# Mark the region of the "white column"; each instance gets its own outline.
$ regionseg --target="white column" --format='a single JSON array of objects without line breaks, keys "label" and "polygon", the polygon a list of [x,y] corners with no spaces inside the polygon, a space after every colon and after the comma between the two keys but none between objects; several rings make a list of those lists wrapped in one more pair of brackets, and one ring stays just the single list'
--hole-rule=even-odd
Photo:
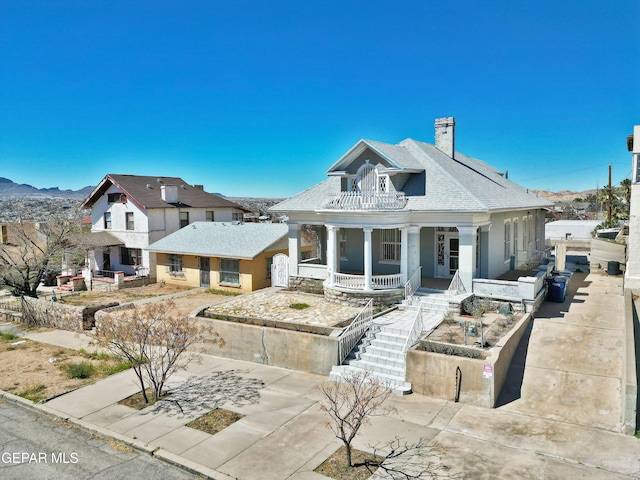
[{"label": "white column", "polygon": [[288,234],[289,262],[289,274],[296,277],[299,273],[298,267],[300,260],[301,256],[300,251],[300,233],[298,224],[288,224],[289,230]]},{"label": "white column", "polygon": [[330,286],[335,285],[335,274],[337,267],[336,237],[337,229],[336,227],[327,224],[326,228],[328,233],[326,255],[327,253],[327,276]]},{"label": "white column", "polygon": [[363,228],[364,234],[364,274],[365,280],[364,289],[368,291],[372,290],[372,239],[371,241],[372,233],[372,228],[370,227]]},{"label": "white column", "polygon": [[408,277],[408,227],[400,227],[401,237],[401,259],[400,266],[401,280],[403,284],[406,284]]},{"label": "white column", "polygon": [[408,246],[407,259],[407,275],[409,276],[413,275],[420,266],[420,227],[416,226],[408,226],[408,237],[407,242]]},{"label": "white column", "polygon": [[476,241],[477,231],[478,227],[474,226],[470,227],[464,227],[458,226],[459,238],[459,268],[458,270],[461,282],[468,293],[472,293],[473,284],[472,280],[475,276]]}]

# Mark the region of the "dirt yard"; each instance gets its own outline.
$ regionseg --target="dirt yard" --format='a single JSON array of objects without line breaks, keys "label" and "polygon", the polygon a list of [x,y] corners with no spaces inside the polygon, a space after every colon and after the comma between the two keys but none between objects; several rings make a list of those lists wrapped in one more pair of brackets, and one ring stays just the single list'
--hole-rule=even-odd
[{"label": "dirt yard", "polygon": [[[100,305],[115,302],[122,304],[148,299],[157,298],[159,302],[163,296],[179,293],[187,293],[181,296],[171,297],[176,306],[175,316],[187,316],[199,307],[222,303],[230,300],[234,297],[207,292],[201,289],[194,289],[168,284],[152,284],[147,286],[111,291],[113,292],[91,292],[87,291],[81,292],[77,295],[64,295],[58,300],[66,304],[82,306]],[[192,293],[188,293],[191,289]]]},{"label": "dirt yard", "polygon": [[[0,390],[25,397],[35,402],[53,397],[127,368],[128,365],[107,355],[101,355],[91,352],[82,353],[77,351],[41,343],[7,334],[1,334],[0,339],[0,365],[2,365],[2,375],[0,375]],[[71,378],[68,369],[75,369],[73,374],[81,378]],[[85,364],[79,368],[76,364]]]},{"label": "dirt yard", "polygon": [[467,327],[466,346],[479,346],[481,339],[481,334],[484,334],[485,344],[490,347],[494,345],[512,329],[513,325],[522,318],[522,314],[504,314],[496,312],[485,312],[482,317],[482,321],[483,329],[480,328],[480,323],[477,318],[470,316],[462,316],[450,315],[444,319],[442,323],[427,337],[427,340],[441,342],[456,345],[465,345],[465,323]]}]

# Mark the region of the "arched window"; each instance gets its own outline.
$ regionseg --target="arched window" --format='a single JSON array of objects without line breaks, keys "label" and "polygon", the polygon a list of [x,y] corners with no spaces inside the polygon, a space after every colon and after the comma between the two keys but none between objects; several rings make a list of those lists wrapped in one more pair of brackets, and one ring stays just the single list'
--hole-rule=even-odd
[{"label": "arched window", "polygon": [[370,163],[367,159],[364,164],[359,168],[355,176],[350,178],[349,190],[353,192],[366,193],[383,193],[388,192],[389,184],[388,175],[383,175],[379,174],[375,166]]}]

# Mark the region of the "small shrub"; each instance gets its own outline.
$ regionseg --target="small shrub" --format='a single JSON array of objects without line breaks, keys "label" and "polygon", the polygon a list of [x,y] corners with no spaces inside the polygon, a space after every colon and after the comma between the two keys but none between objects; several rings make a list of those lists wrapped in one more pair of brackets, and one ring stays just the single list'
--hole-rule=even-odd
[{"label": "small shrub", "polygon": [[25,398],[34,402],[39,402],[46,399],[45,391],[47,387],[43,384],[40,384],[29,388],[19,393],[18,392],[18,396]]},{"label": "small shrub", "polygon": [[124,361],[106,368],[105,371],[107,375],[113,375],[129,369],[130,367],[131,369],[131,363],[127,361]]},{"label": "small shrub", "polygon": [[109,358],[109,354],[105,352],[97,352],[99,351],[88,352],[83,348],[82,347],[79,351],[79,355],[85,358],[91,359],[94,360],[106,360]]},{"label": "small shrub", "polygon": [[1,339],[7,341],[15,340],[15,339],[19,338],[18,335],[17,335],[10,333],[2,333],[0,336]]},{"label": "small shrub", "polygon": [[306,303],[294,303],[289,305],[289,307],[293,309],[302,310],[310,307],[310,305]]},{"label": "small shrub", "polygon": [[457,332],[447,331],[443,336],[446,341],[450,343],[452,343],[458,339],[458,334]]},{"label": "small shrub", "polygon": [[223,290],[211,288],[210,288],[206,290],[205,289],[205,293],[214,295],[233,296],[237,296],[241,294],[242,293],[238,292]]},{"label": "small shrub", "polygon": [[86,362],[79,363],[72,363],[65,366],[67,373],[70,378],[79,379],[85,379],[90,377],[95,372],[95,368],[92,363]]}]

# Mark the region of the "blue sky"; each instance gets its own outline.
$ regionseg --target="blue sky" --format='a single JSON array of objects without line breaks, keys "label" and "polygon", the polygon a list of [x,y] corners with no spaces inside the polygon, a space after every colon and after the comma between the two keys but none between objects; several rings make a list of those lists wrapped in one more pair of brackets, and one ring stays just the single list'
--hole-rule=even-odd
[{"label": "blue sky", "polygon": [[612,163],[614,184],[631,174],[631,157],[625,141],[640,117],[640,0],[466,1],[239,0],[123,1],[36,1],[0,0],[0,176],[39,187],[79,188],[97,184],[107,172],[180,177],[229,196],[286,197],[325,179],[325,170],[362,137],[396,144],[407,137],[433,143],[435,117],[455,116],[457,150],[508,171],[511,179],[529,188],[577,191],[602,186],[607,180],[607,166]]}]

